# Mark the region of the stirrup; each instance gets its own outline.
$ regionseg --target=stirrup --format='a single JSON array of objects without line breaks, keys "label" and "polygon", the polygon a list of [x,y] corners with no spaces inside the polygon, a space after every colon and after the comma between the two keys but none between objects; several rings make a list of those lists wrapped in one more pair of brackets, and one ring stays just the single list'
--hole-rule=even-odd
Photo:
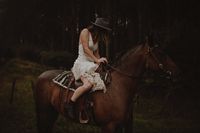
[{"label": "stirrup", "polygon": [[[87,113],[85,112],[81,112],[80,110],[79,115],[79,122],[82,124],[87,124],[89,121],[89,117]],[[87,118],[83,119],[82,117],[83,113],[85,113],[85,117]]]}]

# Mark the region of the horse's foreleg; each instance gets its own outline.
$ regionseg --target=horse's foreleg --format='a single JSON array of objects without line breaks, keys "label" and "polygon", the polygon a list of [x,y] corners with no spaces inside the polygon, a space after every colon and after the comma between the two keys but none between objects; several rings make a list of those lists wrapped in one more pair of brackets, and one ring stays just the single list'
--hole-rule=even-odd
[{"label": "horse's foreleg", "polygon": [[102,127],[101,132],[102,133],[115,133],[116,128],[116,124],[112,123],[110,123]]},{"label": "horse's foreleg", "polygon": [[133,133],[133,110],[132,108],[128,114],[127,120],[126,121],[124,125],[124,129],[126,130],[124,130],[125,132],[126,133]]},{"label": "horse's foreleg", "polygon": [[133,133],[133,129],[132,122],[130,120],[127,124],[126,122],[125,128],[124,132],[125,130],[125,133]]},{"label": "horse's foreleg", "polygon": [[123,126],[118,126],[116,129],[115,133],[123,133]]},{"label": "horse's foreleg", "polygon": [[39,106],[41,107],[37,107],[37,121],[38,133],[52,133],[52,129],[55,122],[58,116],[58,114],[55,109],[52,108],[54,107],[48,106],[49,107],[45,106]]}]

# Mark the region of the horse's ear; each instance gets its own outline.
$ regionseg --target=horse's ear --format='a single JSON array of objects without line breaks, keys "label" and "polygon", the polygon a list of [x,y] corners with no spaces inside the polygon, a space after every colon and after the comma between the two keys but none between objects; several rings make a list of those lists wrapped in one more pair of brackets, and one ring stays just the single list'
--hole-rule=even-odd
[{"label": "horse's ear", "polygon": [[145,41],[143,45],[145,47],[149,46],[149,37],[147,35],[145,38]]},{"label": "horse's ear", "polygon": [[157,48],[160,46],[157,44],[156,44],[152,47]]}]

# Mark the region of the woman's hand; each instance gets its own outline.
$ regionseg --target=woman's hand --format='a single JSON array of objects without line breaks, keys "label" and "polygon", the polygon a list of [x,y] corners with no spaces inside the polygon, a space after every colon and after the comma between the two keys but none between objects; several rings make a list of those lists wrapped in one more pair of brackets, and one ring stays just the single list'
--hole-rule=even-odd
[{"label": "woman's hand", "polygon": [[106,58],[104,57],[100,57],[102,58],[98,59],[96,63],[98,64],[102,63],[107,64],[108,62]]}]

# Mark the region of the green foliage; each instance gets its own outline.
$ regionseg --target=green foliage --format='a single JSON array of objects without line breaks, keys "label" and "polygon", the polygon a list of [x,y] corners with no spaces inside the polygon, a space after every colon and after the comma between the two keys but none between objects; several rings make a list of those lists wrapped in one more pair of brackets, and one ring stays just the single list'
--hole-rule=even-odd
[{"label": "green foliage", "polygon": [[25,76],[35,76],[37,75],[46,69],[47,67],[39,65],[39,64],[31,62],[26,60],[23,60],[16,58],[15,59],[9,60],[2,68],[0,72],[0,74],[6,76],[8,78],[23,78]]},{"label": "green foliage", "polygon": [[71,68],[75,59],[75,57],[71,54],[69,52],[63,51],[42,51],[40,54],[40,56],[42,64],[43,64],[54,67],[63,67],[68,69]]},{"label": "green foliage", "polygon": [[19,49],[19,57],[23,59],[30,60],[31,61],[40,62],[40,51],[36,48],[35,48],[32,46],[24,46],[20,48]]}]

